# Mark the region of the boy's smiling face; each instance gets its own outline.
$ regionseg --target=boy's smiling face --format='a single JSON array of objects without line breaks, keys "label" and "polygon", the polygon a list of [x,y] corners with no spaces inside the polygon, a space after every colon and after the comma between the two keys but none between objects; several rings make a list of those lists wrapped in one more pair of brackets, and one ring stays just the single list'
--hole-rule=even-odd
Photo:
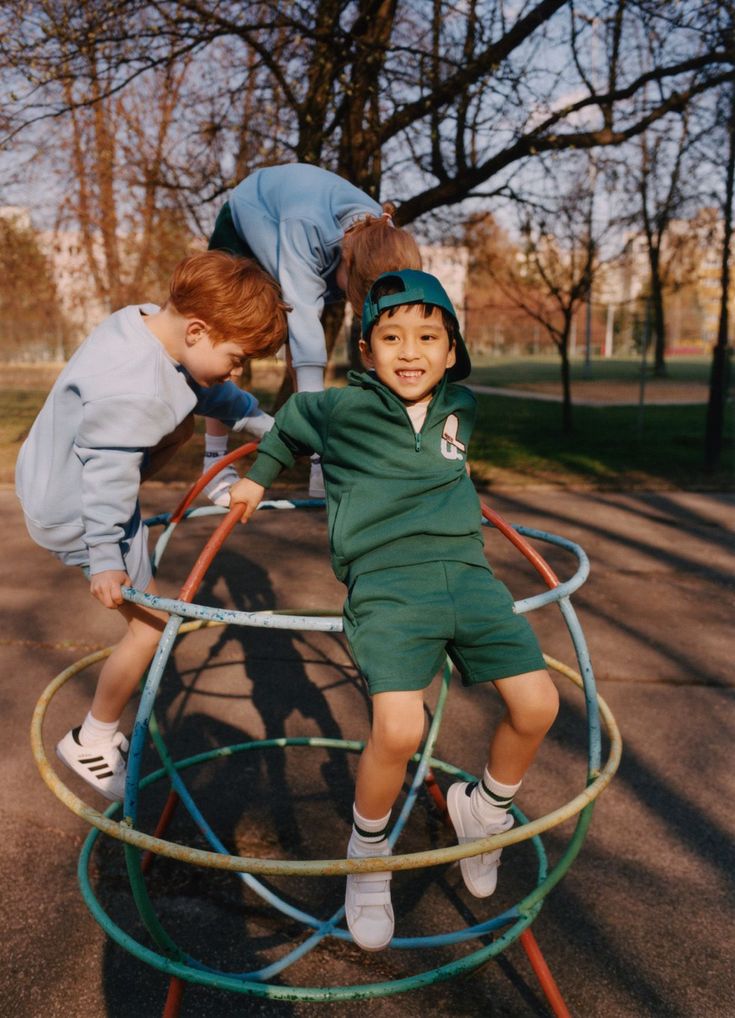
[{"label": "boy's smiling face", "polygon": [[430,315],[424,316],[424,306],[420,304],[399,305],[392,315],[383,313],[370,331],[370,346],[364,339],[360,340],[360,350],[366,367],[375,371],[377,377],[407,405],[427,403],[447,370],[455,364],[456,352],[446,328],[439,308],[432,307]]}]

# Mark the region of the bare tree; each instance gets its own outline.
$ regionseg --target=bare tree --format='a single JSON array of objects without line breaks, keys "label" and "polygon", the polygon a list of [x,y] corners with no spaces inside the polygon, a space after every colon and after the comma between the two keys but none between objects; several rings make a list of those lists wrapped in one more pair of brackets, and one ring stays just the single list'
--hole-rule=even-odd
[{"label": "bare tree", "polygon": [[78,228],[87,266],[102,304],[112,310],[139,298],[146,285],[158,290],[190,241],[182,227],[176,228],[171,191],[164,186],[165,167],[174,143],[174,114],[178,108],[189,63],[183,59],[176,65],[149,72],[123,93],[110,93],[110,65],[101,58],[100,48],[91,44],[85,51],[85,74],[83,82],[65,79],[62,84],[69,112],[58,138],[55,161],[64,187],[57,222]]},{"label": "bare tree", "polygon": [[[263,162],[290,157],[329,166],[375,195],[388,189],[404,199],[398,217],[403,224],[472,196],[507,194],[517,167],[540,154],[621,145],[728,78],[731,58],[728,42],[707,32],[706,13],[693,19],[687,5],[601,0],[586,4],[584,20],[571,0],[526,0],[508,12],[502,0],[471,0],[459,6],[444,0],[324,0],[299,3],[196,0],[123,0],[118,4],[29,3],[0,2],[0,70],[16,90],[5,116],[15,132],[42,118],[63,116],[71,105],[62,83],[87,79],[86,51],[93,44],[109,69],[102,94],[72,100],[87,105],[119,93],[150,68],[174,67],[191,57],[200,74],[212,76],[223,44],[231,49],[230,74],[216,91],[219,102],[209,111],[212,143],[229,149],[215,176],[206,150],[186,166],[180,185],[206,201],[225,191],[245,168],[235,157],[245,136],[253,137],[248,151],[263,151]],[[243,104],[247,76],[258,80],[257,106]],[[278,135],[269,149],[264,143],[277,122]],[[17,88],[20,73],[29,84]]]},{"label": "bare tree", "polygon": [[735,189],[735,83],[726,95],[725,131],[727,140],[727,153],[725,167],[725,185],[722,205],[723,217],[722,249],[720,279],[721,288],[720,311],[716,344],[713,345],[709,396],[706,423],[705,448],[705,462],[708,469],[715,470],[719,464],[722,450],[725,410],[730,367],[729,325],[730,273],[730,259],[733,234],[733,201]]},{"label": "bare tree", "polygon": [[572,399],[569,351],[573,323],[581,305],[590,295],[595,274],[599,266],[601,242],[607,224],[600,226],[594,214],[595,178],[588,161],[579,157],[573,167],[568,160],[562,165],[538,163],[547,169],[543,179],[538,181],[535,201],[528,193],[525,202],[517,202],[514,209],[522,244],[513,258],[499,246],[481,251],[482,265],[475,264],[475,271],[488,276],[509,304],[518,309],[544,329],[559,353],[563,396],[562,419],[564,431],[571,431],[573,427]]},{"label": "bare tree", "polygon": [[646,244],[650,276],[651,323],[654,336],[654,374],[660,376],[666,374],[666,338],[664,293],[672,283],[678,264],[689,249],[685,237],[677,236],[670,228],[674,217],[681,212],[686,202],[685,183],[686,157],[690,148],[689,123],[686,112],[674,123],[663,122],[659,129],[651,129],[639,137],[637,145],[639,161],[635,169],[629,169],[639,201],[637,217],[641,225]]}]

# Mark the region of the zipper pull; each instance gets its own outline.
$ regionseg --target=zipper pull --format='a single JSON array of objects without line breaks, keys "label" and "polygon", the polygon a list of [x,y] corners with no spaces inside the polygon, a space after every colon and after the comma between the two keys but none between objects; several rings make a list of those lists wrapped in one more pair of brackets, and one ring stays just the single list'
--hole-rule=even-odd
[{"label": "zipper pull", "polygon": [[421,449],[421,433],[416,431],[415,436],[415,451],[420,453]]}]

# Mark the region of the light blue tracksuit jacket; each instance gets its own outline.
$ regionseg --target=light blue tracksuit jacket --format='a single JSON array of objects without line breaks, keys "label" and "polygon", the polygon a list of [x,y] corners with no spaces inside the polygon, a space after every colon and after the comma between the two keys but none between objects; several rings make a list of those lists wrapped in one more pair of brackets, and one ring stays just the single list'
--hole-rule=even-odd
[{"label": "light blue tracksuit jacket", "polygon": [[294,308],[288,316],[289,344],[294,367],[311,365],[324,366],[327,361],[324,336],[320,318],[325,303],[340,299],[343,295],[336,285],[335,276],[341,257],[341,246],[345,231],[365,215],[381,216],[382,207],[361,190],[337,175],[316,166],[296,163],[264,168],[256,171],[234,188],[228,199],[236,231],[250,248],[258,261],[281,285],[284,300]]}]

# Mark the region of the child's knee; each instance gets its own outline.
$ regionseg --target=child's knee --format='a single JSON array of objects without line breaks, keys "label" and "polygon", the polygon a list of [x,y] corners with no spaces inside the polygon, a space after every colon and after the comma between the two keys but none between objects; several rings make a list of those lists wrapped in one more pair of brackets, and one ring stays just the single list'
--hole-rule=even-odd
[{"label": "child's knee", "polygon": [[538,698],[537,711],[536,719],[540,729],[545,733],[551,728],[558,714],[560,701],[558,691],[552,680],[547,676],[547,680],[543,687],[543,691]]},{"label": "child's knee", "polygon": [[424,728],[424,721],[423,710],[419,712],[413,711],[407,714],[374,717],[371,733],[373,743],[378,751],[394,758],[409,760],[417,750],[421,742]]},{"label": "child's knee", "polygon": [[527,678],[528,685],[523,695],[506,702],[511,723],[518,734],[530,737],[542,737],[552,726],[559,710],[559,697],[558,690],[546,671],[535,673]]},{"label": "child's knee", "polygon": [[160,641],[161,631],[153,627],[139,627],[130,634],[140,652],[144,652],[147,657],[152,658]]},{"label": "child's knee", "polygon": [[165,618],[139,609],[140,614],[136,613],[133,617],[128,619],[128,636],[138,645],[154,652],[158,644],[166,624]]}]

